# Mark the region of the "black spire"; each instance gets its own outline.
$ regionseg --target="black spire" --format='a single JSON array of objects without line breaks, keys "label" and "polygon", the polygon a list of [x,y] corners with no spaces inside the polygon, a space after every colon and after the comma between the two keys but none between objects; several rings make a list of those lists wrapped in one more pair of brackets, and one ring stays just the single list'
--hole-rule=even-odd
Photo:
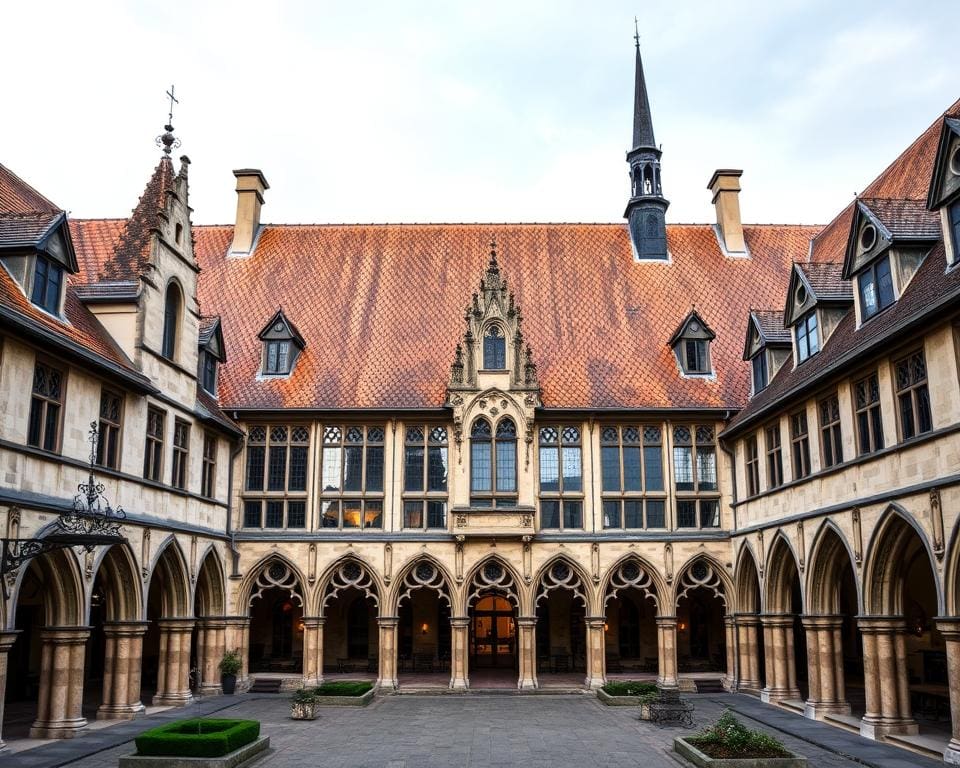
[{"label": "black spire", "polygon": [[643,70],[639,41],[639,35],[635,35],[636,56],[635,71],[635,88],[633,134],[633,148],[656,148],[649,101]]},{"label": "black spire", "polygon": [[665,221],[665,213],[669,203],[662,195],[660,159],[662,153],[655,143],[651,113],[639,46],[639,34],[635,34],[636,58],[633,139],[633,147],[627,154],[626,158],[630,168],[631,194],[624,216],[628,221],[635,257],[640,260],[668,258]]}]

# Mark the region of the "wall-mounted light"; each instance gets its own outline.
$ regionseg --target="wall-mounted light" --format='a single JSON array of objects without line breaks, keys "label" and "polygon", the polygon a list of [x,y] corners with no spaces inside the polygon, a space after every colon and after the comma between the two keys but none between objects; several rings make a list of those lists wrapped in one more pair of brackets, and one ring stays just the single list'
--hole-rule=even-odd
[{"label": "wall-mounted light", "polygon": [[605,622],[603,626],[604,632],[608,632],[609,631],[609,627],[608,623]]},{"label": "wall-mounted light", "polygon": [[682,621],[678,623],[678,628],[681,632],[682,631],[686,630],[687,626],[686,623]]},{"label": "wall-mounted light", "polygon": [[301,633],[305,631],[305,625],[303,621],[299,621],[297,624],[297,628],[298,632],[302,632]]},{"label": "wall-mounted light", "polygon": [[429,632],[429,626],[425,621],[421,626],[420,630],[422,635],[427,635]]}]

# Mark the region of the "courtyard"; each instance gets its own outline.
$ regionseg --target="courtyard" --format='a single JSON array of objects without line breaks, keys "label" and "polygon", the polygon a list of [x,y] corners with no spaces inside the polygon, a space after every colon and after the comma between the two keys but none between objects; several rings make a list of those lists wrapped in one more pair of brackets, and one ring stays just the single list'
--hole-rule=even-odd
[{"label": "courtyard", "polygon": [[[670,752],[673,737],[688,730],[657,727],[638,720],[634,707],[606,707],[591,695],[399,695],[379,697],[367,708],[325,707],[314,722],[290,721],[288,697],[247,695],[234,698],[213,697],[185,709],[173,709],[132,722],[89,731],[72,740],[55,742],[6,755],[0,760],[5,768],[52,768],[63,764],[76,768],[115,768],[120,756],[133,752],[132,737],[150,724],[179,717],[205,714],[261,720],[263,733],[270,736],[272,750],[255,764],[272,768],[447,768],[454,766],[557,768],[580,766],[634,766],[675,768],[686,764]],[[694,695],[696,730],[715,720],[729,705],[746,725],[772,733],[789,748],[808,757],[811,766],[874,766],[885,768],[921,768],[941,763],[764,705],[748,695]]]}]

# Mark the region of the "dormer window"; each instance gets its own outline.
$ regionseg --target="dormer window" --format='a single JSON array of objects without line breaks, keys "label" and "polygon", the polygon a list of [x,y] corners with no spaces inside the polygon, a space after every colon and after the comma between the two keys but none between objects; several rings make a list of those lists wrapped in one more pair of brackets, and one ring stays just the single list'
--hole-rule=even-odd
[{"label": "dormer window", "polygon": [[[950,234],[952,245],[952,259],[954,263],[960,260],[960,199],[956,199],[948,208],[948,219],[950,230]],[[960,175],[960,170],[957,174]]]},{"label": "dormer window", "polygon": [[261,332],[259,336],[263,343],[262,374],[270,376],[283,376],[291,374],[301,351],[305,348],[305,343],[301,335],[281,310],[277,312]]},{"label": "dormer window", "polygon": [[52,314],[58,314],[59,310],[61,291],[63,283],[63,267],[50,259],[38,254],[36,260],[31,298],[32,303]]},{"label": "dormer window", "polygon": [[767,364],[766,353],[761,350],[752,360],[753,389],[754,395],[765,389],[768,384],[768,368]]},{"label": "dormer window", "polygon": [[796,341],[798,362],[802,362],[818,352],[820,348],[817,316],[816,311],[811,311],[799,319],[796,328]]},{"label": "dormer window", "polygon": [[858,277],[858,283],[860,298],[862,319],[865,321],[892,304],[895,298],[889,255],[887,255],[867,267]]},{"label": "dormer window", "polygon": [[201,384],[204,390],[213,395],[216,395],[217,361],[211,354],[204,352],[202,357]]},{"label": "dormer window", "polygon": [[289,341],[269,341],[266,346],[265,363],[265,368],[264,372],[268,374],[288,374],[290,370]]},{"label": "dormer window", "polygon": [[695,310],[691,310],[670,339],[670,344],[674,349],[680,369],[684,375],[704,376],[712,374],[712,365],[710,355],[710,343],[716,336]]},{"label": "dormer window", "polygon": [[182,303],[180,289],[175,283],[171,282],[168,286],[166,293],[164,309],[164,319],[162,345],[162,355],[169,360],[175,360],[179,333],[179,325]]},{"label": "dormer window", "polygon": [[506,341],[502,329],[497,325],[491,325],[487,330],[484,336],[483,351],[483,368],[486,370],[502,370],[506,368]]}]

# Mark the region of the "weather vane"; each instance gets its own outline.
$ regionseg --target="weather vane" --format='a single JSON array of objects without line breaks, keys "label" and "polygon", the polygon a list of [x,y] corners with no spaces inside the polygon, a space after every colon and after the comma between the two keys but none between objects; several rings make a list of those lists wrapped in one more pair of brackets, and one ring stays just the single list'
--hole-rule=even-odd
[{"label": "weather vane", "polygon": [[639,47],[639,36],[638,23],[638,19],[635,15],[635,42],[637,47]]},{"label": "weather vane", "polygon": [[179,104],[179,100],[175,96],[175,86],[171,85],[170,89],[165,93],[169,97],[170,103],[169,108],[168,123],[172,125],[172,116],[174,104]]},{"label": "weather vane", "polygon": [[165,131],[162,135],[156,138],[156,144],[161,147],[164,153],[169,156],[174,148],[180,147],[180,140],[173,135],[172,115],[174,104],[179,104],[179,100],[175,96],[175,86],[171,85],[170,89],[165,93],[169,100],[169,110],[167,123],[164,127]]}]

